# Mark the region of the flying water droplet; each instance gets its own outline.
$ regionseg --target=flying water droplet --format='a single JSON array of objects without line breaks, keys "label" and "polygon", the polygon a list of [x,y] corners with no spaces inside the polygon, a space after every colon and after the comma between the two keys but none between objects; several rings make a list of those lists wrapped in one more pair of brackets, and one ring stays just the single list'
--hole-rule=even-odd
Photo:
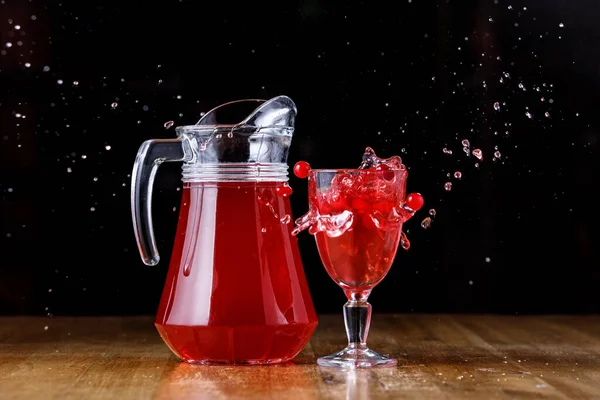
[{"label": "flying water droplet", "polygon": [[473,157],[474,155],[477,159],[482,160],[483,157],[482,152],[480,149],[477,148],[472,151]]},{"label": "flying water droplet", "polygon": [[494,153],[494,157],[499,159],[500,157],[501,159],[501,153],[499,151],[495,151]]},{"label": "flying water droplet", "polygon": [[457,179],[461,179],[462,177],[462,173],[460,171],[456,171],[454,174],[454,178]]},{"label": "flying water droplet", "polygon": [[24,66],[27,68],[30,68],[31,67],[31,63],[27,62],[25,64],[24,62]]},{"label": "flying water droplet", "polygon": [[495,102],[493,105],[494,109],[497,111],[501,110],[500,109],[500,105],[499,102]]},{"label": "flying water droplet", "polygon": [[77,87],[79,85],[79,81],[73,81],[73,86]]},{"label": "flying water droplet", "polygon": [[282,224],[289,224],[291,220],[291,216],[289,214],[285,214],[280,220]]},{"label": "flying water droplet", "polygon": [[466,148],[470,147],[470,143],[469,140],[465,139],[464,138],[461,142],[463,146],[464,147],[468,147]]},{"label": "flying water droplet", "polygon": [[174,124],[174,121],[170,120],[172,121],[168,121],[164,123],[164,128],[167,129],[171,128]]},{"label": "flying water droplet", "polygon": [[561,22],[560,24],[559,22],[559,27],[562,28],[564,28],[564,24]]},{"label": "flying water droplet", "polygon": [[444,189],[447,191],[451,191],[452,187],[452,183],[450,182],[446,182],[444,185]]},{"label": "flying water droplet", "polygon": [[522,84],[524,83],[520,83],[519,82],[518,87],[524,91],[526,91],[526,89],[524,85]]},{"label": "flying water droplet", "polygon": [[429,211],[429,215],[433,217],[437,216],[436,215],[436,210],[434,209],[430,209]]},{"label": "flying water droplet", "polygon": [[425,217],[421,223],[421,227],[425,229],[428,229],[431,225],[432,221],[431,218],[427,217],[426,218]]},{"label": "flying water droplet", "polygon": [[544,113],[545,117],[549,118],[550,116],[549,112],[547,111]]},{"label": "flying water droplet", "polygon": [[65,82],[61,79],[58,79],[57,82],[58,85],[61,85]]},{"label": "flying water droplet", "polygon": [[110,145],[106,145],[105,148],[107,151],[111,150],[112,147]]},{"label": "flying water droplet", "polygon": [[264,226],[261,230],[262,233],[266,233],[267,231],[267,230]]},{"label": "flying water droplet", "polygon": [[527,111],[525,114],[529,119],[532,119],[533,117],[531,113]]},{"label": "flying water droplet", "polygon": [[445,146],[442,151],[443,151],[444,154],[452,155],[453,154],[452,150],[448,149]]},{"label": "flying water droplet", "polygon": [[227,137],[230,138],[234,137],[233,136],[233,132],[231,131],[227,133]]},{"label": "flying water droplet", "polygon": [[410,242],[408,238],[404,232],[401,232],[401,236],[400,243],[401,247],[405,250],[409,250],[410,246]]},{"label": "flying water droplet", "polygon": [[116,109],[118,107],[118,103],[117,102],[113,102],[111,105],[111,106],[112,109]]}]

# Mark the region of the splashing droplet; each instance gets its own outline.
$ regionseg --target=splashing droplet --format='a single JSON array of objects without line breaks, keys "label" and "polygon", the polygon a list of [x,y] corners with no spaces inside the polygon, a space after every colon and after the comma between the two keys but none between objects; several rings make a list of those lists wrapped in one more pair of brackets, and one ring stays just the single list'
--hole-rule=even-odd
[{"label": "splashing droplet", "polygon": [[524,85],[522,84],[524,83],[520,83],[519,82],[518,87],[524,91],[526,91],[526,89]]},{"label": "splashing droplet", "polygon": [[289,214],[285,214],[280,220],[282,224],[289,224],[291,220],[291,216]]},{"label": "splashing droplet", "polygon": [[405,250],[409,250],[410,246],[410,242],[408,238],[404,232],[401,232],[401,236],[400,243],[401,247]]},{"label": "splashing droplet", "polygon": [[443,151],[444,154],[452,155],[453,154],[452,150],[448,149],[445,146],[442,151]]},{"label": "splashing droplet", "polygon": [[169,121],[165,122],[163,126],[164,126],[165,129],[169,129],[170,128],[174,125],[174,121],[170,120],[172,121]]},{"label": "splashing droplet", "polygon": [[495,102],[493,105],[494,109],[497,111],[501,110],[500,109],[500,105],[499,102]]},{"label": "splashing droplet", "polygon": [[111,106],[112,109],[116,109],[118,107],[118,103],[117,102],[113,102],[111,105]]},{"label": "splashing droplet", "polygon": [[436,210],[434,209],[430,209],[429,211],[429,215],[433,217],[437,216],[436,215]]},{"label": "splashing droplet", "polygon": [[477,159],[482,160],[483,157],[482,152],[480,149],[477,148],[472,151],[473,157],[474,155]]},{"label": "splashing droplet", "polygon": [[460,171],[456,171],[454,174],[454,178],[457,179],[461,179],[462,177],[462,173]]},{"label": "splashing droplet", "polygon": [[501,153],[499,151],[495,151],[494,153],[494,157],[497,158],[501,158]]},{"label": "splashing droplet", "polygon": [[470,143],[469,140],[465,139],[464,138],[461,142],[464,148],[465,147],[467,148],[470,147]]},{"label": "splashing droplet", "polygon": [[452,187],[452,183],[450,182],[446,182],[444,185],[444,189],[447,191],[451,191]]},{"label": "splashing droplet", "polygon": [[431,225],[432,221],[431,218],[427,217],[426,218],[425,217],[421,223],[421,227],[425,229],[428,229]]},{"label": "splashing droplet", "polygon": [[231,131],[227,133],[227,137],[229,138],[233,138],[233,134],[234,135],[232,131]]},{"label": "splashing droplet", "polygon": [[530,112],[526,112],[525,115],[530,119],[534,118],[533,117],[531,113]]}]

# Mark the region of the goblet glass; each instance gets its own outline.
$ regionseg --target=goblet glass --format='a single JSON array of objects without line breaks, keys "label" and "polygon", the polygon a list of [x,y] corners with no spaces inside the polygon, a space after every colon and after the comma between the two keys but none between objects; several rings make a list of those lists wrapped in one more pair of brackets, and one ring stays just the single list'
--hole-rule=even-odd
[{"label": "goblet glass", "polygon": [[351,169],[329,170],[310,170],[308,188],[310,213],[314,222],[310,228],[310,233],[314,234],[320,257],[329,275],[344,291],[348,300],[343,309],[348,344],[346,348],[338,352],[318,359],[318,365],[351,368],[365,368],[377,366],[393,366],[397,364],[396,359],[378,353],[368,348],[366,343],[371,321],[371,306],[367,301],[372,290],[388,273],[395,257],[399,244],[403,240],[402,225],[413,213],[404,206],[407,173],[405,169],[397,170]]}]

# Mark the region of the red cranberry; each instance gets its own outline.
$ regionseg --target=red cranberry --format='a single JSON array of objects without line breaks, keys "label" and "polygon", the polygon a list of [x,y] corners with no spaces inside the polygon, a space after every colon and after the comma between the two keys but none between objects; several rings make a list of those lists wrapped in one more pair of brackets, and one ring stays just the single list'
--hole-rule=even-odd
[{"label": "red cranberry", "polygon": [[405,202],[406,206],[415,211],[419,210],[424,204],[424,200],[422,195],[418,193],[411,193],[406,197],[406,201]]},{"label": "red cranberry", "polygon": [[299,161],[294,165],[293,169],[295,176],[302,179],[307,178],[311,169],[310,164],[304,161]]}]

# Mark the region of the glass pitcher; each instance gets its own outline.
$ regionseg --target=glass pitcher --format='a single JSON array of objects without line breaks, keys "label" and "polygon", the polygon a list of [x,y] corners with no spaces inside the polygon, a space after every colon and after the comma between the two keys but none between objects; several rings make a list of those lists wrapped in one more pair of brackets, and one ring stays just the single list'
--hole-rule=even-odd
[{"label": "glass pitcher", "polygon": [[289,97],[279,96],[269,100],[241,100],[219,106],[204,115],[196,125],[176,127],[177,138],[145,141],[139,149],[132,173],[131,205],[136,239],[143,262],[148,265],[157,265],[159,258],[152,227],[151,206],[152,185],[158,166],[163,162],[182,161],[183,191],[177,231],[166,281],[155,323],[163,340],[178,357],[190,363],[267,364],[287,361],[297,355],[310,339],[317,325],[317,319],[302,265],[296,238],[290,234],[293,228],[289,196],[287,156],[294,129],[296,106]]}]

